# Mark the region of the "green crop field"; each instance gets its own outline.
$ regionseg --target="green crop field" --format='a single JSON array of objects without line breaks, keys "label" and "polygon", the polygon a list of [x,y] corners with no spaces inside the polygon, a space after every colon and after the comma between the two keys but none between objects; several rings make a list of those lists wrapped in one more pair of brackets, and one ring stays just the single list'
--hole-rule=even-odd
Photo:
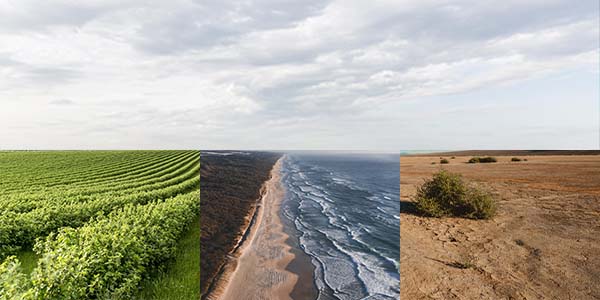
[{"label": "green crop field", "polygon": [[[0,151],[0,299],[180,299],[199,299],[199,235],[198,231],[200,176],[200,151]],[[168,293],[160,289],[172,289],[173,282],[178,282],[178,288]]]}]

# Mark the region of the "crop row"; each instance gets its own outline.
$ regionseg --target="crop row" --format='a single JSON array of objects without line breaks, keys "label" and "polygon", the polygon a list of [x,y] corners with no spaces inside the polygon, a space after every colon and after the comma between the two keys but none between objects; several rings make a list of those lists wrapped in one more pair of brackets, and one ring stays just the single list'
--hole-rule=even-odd
[{"label": "crop row", "polygon": [[143,168],[131,169],[129,172],[109,177],[102,177],[69,183],[68,187],[79,187],[103,185],[131,181],[136,181],[151,177],[159,176],[174,170],[173,166],[188,162],[191,160],[199,160],[199,156],[197,152],[188,152],[175,157],[172,157]]},{"label": "crop row", "polygon": [[24,194],[20,197],[10,196],[0,201],[1,216],[2,214],[10,211],[20,213],[24,213],[34,209],[59,205],[64,205],[84,203],[104,198],[114,198],[131,195],[139,192],[157,190],[171,186],[193,178],[199,176],[199,161],[196,159],[188,162],[171,173],[142,182],[138,183],[135,182],[111,186],[101,186],[96,189],[76,189],[51,193],[31,195]]},{"label": "crop row", "polygon": [[[199,164],[199,155],[192,153],[190,155],[184,156],[178,160],[160,165],[156,165],[155,169],[145,171],[144,174],[133,174],[129,177],[125,177],[118,180],[102,182],[93,185],[85,186],[70,185],[60,189],[52,188],[39,190],[34,192],[25,192],[9,194],[0,197],[0,210],[16,210],[13,208],[21,206],[34,207],[41,203],[52,202],[51,199],[71,199],[75,197],[80,197],[80,199],[89,199],[91,195],[112,192],[127,192],[136,187],[141,187],[166,180],[172,177],[176,177],[193,166]],[[152,189],[152,186],[147,187]]]},{"label": "crop row", "polygon": [[[94,172],[87,172],[75,174],[77,170],[87,167],[85,165],[81,165],[71,168],[73,174],[62,176],[57,176],[47,179],[41,179],[34,176],[28,175],[17,176],[19,183],[11,182],[6,182],[2,189],[4,193],[11,192],[26,191],[31,192],[32,188],[44,191],[50,188],[70,188],[73,184],[88,185],[93,183],[106,182],[120,178],[127,178],[133,175],[151,171],[155,168],[178,159],[181,159],[197,153],[191,152],[173,152],[169,151],[159,156],[153,157],[149,160],[142,156],[130,161],[126,164],[115,167],[108,162],[104,163],[103,170],[98,170]],[[139,163],[140,159],[143,163]],[[97,165],[93,167],[99,168]]]},{"label": "crop row", "polygon": [[[19,174],[11,174],[11,177],[5,177],[0,180],[1,185],[0,188],[5,192],[15,192],[46,188],[49,186],[59,184],[65,181],[77,178],[86,178],[84,179],[96,178],[107,172],[114,172],[114,162],[106,158],[107,161],[97,162],[100,166],[90,163],[82,163],[78,160],[74,160],[72,166],[65,166],[59,162],[55,162],[52,156],[46,157],[51,163],[45,162],[55,166],[52,170],[36,170],[37,160],[31,160],[29,165],[25,163],[22,168],[25,173]],[[127,167],[122,166],[121,172],[127,169],[136,168],[142,164],[154,164],[166,158],[164,157],[153,157],[151,162],[149,157],[141,156],[136,158],[130,158]],[[22,159],[28,161],[27,156]],[[6,173],[12,173],[11,171]]]},{"label": "crop row", "polygon": [[87,201],[55,201],[50,205],[44,206],[22,213],[11,211],[0,213],[0,259],[24,246],[32,245],[36,238],[43,237],[64,226],[79,227],[99,213],[106,213],[129,204],[144,204],[154,201],[171,197],[197,189],[199,185],[199,166],[193,168],[185,174],[169,181],[161,183],[161,189],[156,186],[145,191],[146,186],[134,193],[130,192],[122,196],[107,195],[103,197]]},{"label": "crop row", "polygon": [[21,177],[35,179],[39,184],[47,180],[51,182],[61,178],[70,178],[84,174],[95,174],[99,172],[105,172],[106,170],[133,164],[139,164],[147,162],[151,160],[163,159],[168,156],[175,155],[178,151],[130,151],[126,152],[116,151],[80,151],[76,152],[62,151],[38,151],[33,152],[12,152],[10,153],[0,152],[0,164],[4,169],[9,170],[7,178],[14,177],[21,180]]},{"label": "crop row", "polygon": [[92,177],[82,178],[75,178],[50,185],[51,187],[62,186],[70,187],[76,185],[82,185],[84,186],[93,184],[97,184],[101,182],[113,182],[122,179],[133,179],[137,176],[151,174],[157,170],[157,169],[170,164],[194,157],[198,156],[197,152],[185,152],[174,156],[168,157],[140,166],[134,168],[126,167],[117,171],[113,170],[104,174],[97,174]]},{"label": "crop row", "polygon": [[4,293],[0,294],[0,299],[116,299],[129,298],[134,295],[140,283],[147,275],[149,270],[156,268],[173,256],[178,237],[198,213],[200,192],[196,191],[164,200],[142,205],[129,204],[106,215],[101,215],[79,228],[63,228],[56,233],[51,234],[44,240],[37,243],[35,249],[41,256],[37,267],[30,276],[21,273],[18,260],[14,257],[9,257],[0,267],[0,279]]}]

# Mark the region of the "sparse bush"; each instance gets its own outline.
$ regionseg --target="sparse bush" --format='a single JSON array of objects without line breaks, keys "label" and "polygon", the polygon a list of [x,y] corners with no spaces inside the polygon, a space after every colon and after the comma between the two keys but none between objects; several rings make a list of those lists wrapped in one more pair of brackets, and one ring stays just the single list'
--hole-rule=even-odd
[{"label": "sparse bush", "polygon": [[493,163],[497,162],[497,159],[494,157],[489,156],[487,157],[480,158],[480,163]]},{"label": "sparse bush", "polygon": [[443,170],[433,175],[432,179],[426,181],[418,188],[415,198],[417,209],[427,216],[437,217],[452,216],[475,219],[488,219],[494,216],[496,210],[496,206],[494,201],[489,193],[467,185],[459,174],[451,173]]},{"label": "sparse bush", "polygon": [[457,157],[453,156],[452,155],[451,159],[455,159]]},{"label": "sparse bush", "polygon": [[523,161],[527,161],[529,160],[525,158],[524,160],[523,158]]},{"label": "sparse bush", "polygon": [[511,160],[513,162],[519,162],[522,160],[520,158],[516,157],[512,157]]},{"label": "sparse bush", "polygon": [[491,195],[487,192],[473,187],[469,187],[467,196],[465,200],[465,210],[466,214],[462,216],[467,218],[476,219],[490,219],[495,215],[496,211],[496,206],[494,201]]},{"label": "sparse bush", "polygon": [[435,162],[431,162],[431,165],[435,165],[437,163]]},{"label": "sparse bush", "polygon": [[440,164],[447,164],[450,162],[446,159],[441,159],[440,162]]},{"label": "sparse bush", "polygon": [[489,156],[485,157],[474,157],[469,160],[468,163],[493,163],[497,162],[497,159],[494,157]]}]

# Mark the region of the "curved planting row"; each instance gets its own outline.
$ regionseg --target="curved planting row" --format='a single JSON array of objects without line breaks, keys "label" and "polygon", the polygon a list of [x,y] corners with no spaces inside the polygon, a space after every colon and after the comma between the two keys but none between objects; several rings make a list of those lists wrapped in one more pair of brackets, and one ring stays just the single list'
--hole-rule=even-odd
[{"label": "curved planting row", "polygon": [[87,181],[97,181],[101,179],[108,180],[112,178],[118,178],[142,170],[147,170],[155,166],[185,155],[185,152],[173,151],[168,151],[160,156],[154,155],[150,157],[142,156],[132,159],[122,165],[114,166],[110,161],[99,163],[102,166],[92,165],[95,168],[102,168],[96,170],[78,173],[77,170],[90,167],[83,165],[76,165],[70,169],[72,174],[60,175],[56,175],[52,178],[42,180],[36,177],[30,178],[23,176],[28,181],[21,183],[20,188],[30,190],[33,183],[38,188],[57,188],[57,186],[84,183]]},{"label": "curved planting row", "polygon": [[121,170],[109,172],[110,173],[96,175],[90,178],[79,179],[75,179],[68,181],[66,181],[52,185],[52,187],[68,185],[68,186],[79,185],[86,185],[95,184],[101,182],[108,182],[119,179],[131,177],[140,174],[146,174],[150,173],[156,169],[168,164],[179,161],[194,155],[194,152],[183,152],[176,155],[157,160],[135,168],[125,167]]},{"label": "curved planting row", "polygon": [[29,277],[19,271],[19,261],[12,256],[0,266],[0,279],[3,283],[5,299],[118,299],[129,298],[134,295],[142,279],[148,274],[148,270],[155,268],[165,261],[173,257],[177,239],[190,222],[197,215],[199,207],[199,192],[197,191],[163,201],[159,201],[144,205],[128,205],[105,216],[101,215],[80,228],[63,228],[58,233],[49,235],[45,240],[37,242],[36,249],[41,256],[37,267]]},{"label": "curved planting row", "polygon": [[[147,156],[151,154],[147,151],[137,153],[113,151],[95,151],[94,155],[90,155],[85,151],[15,151],[13,152],[0,152],[0,164],[5,169],[11,170],[9,176],[18,176],[24,174],[30,177],[30,171],[33,168],[41,172],[35,175],[38,179],[49,178],[48,174],[69,174],[66,171],[73,168],[74,164],[78,166],[96,166],[97,169],[100,165],[108,166],[106,165],[128,160],[135,157]],[[79,172],[89,171],[89,169],[81,169]],[[162,155],[165,153],[154,153],[157,155]]]},{"label": "curved planting row", "polygon": [[[7,177],[3,178],[0,182],[6,182],[8,188],[2,190],[5,192],[21,191],[25,190],[30,191],[34,185],[37,189],[59,184],[75,183],[86,180],[97,180],[100,178],[109,178],[133,172],[142,168],[148,168],[177,156],[181,156],[185,152],[175,151],[165,151],[165,153],[151,153],[151,155],[141,153],[138,157],[131,157],[125,163],[115,164],[108,158],[104,161],[96,162],[90,165],[86,164],[82,164],[77,160],[73,160],[72,165],[66,166],[56,161],[51,155],[47,159],[54,168],[52,170],[46,171],[34,169],[30,171],[31,167],[36,167],[37,161],[34,160],[29,162],[32,166],[23,169],[28,173],[13,175],[14,178],[12,182]],[[112,160],[119,158],[118,154],[113,154]],[[39,173],[50,176],[40,178]],[[30,161],[24,157],[23,161]],[[127,153],[127,158],[132,154]],[[79,170],[86,170],[81,172]]]},{"label": "curved planting row", "polygon": [[191,152],[187,152],[180,155],[167,159],[165,159],[152,165],[147,166],[143,168],[131,169],[129,172],[109,177],[101,177],[79,182],[74,182],[68,185],[74,187],[84,187],[92,185],[94,186],[107,185],[113,183],[131,181],[143,179],[151,177],[156,177],[174,170],[173,166],[183,164],[193,160],[198,160],[199,156],[198,153]]},{"label": "curved planting row", "polygon": [[132,174],[129,176],[113,180],[100,182],[85,186],[74,186],[74,189],[68,189],[68,195],[90,195],[114,191],[119,192],[130,190],[137,187],[141,187],[173,178],[185,173],[192,168],[199,166],[199,157],[196,153],[182,158],[176,161],[171,161],[162,165],[158,165],[154,168],[141,173]]},{"label": "curved planting row", "polygon": [[[28,249],[35,243],[36,239],[41,238],[64,227],[80,227],[99,214],[105,214],[128,205],[146,204],[193,191],[199,189],[199,151],[155,151],[147,153],[142,151],[120,152],[92,152],[66,152],[77,156],[76,161],[82,161],[88,155],[91,162],[103,162],[104,166],[100,165],[93,165],[94,173],[79,173],[72,178],[62,177],[52,182],[48,180],[43,183],[47,186],[41,190],[35,181],[38,175],[32,174],[18,186],[24,190],[20,193],[5,193],[6,187],[12,186],[3,179],[0,180],[4,185],[0,185],[0,260],[24,247]],[[34,169],[26,163],[39,163],[39,156],[49,160],[44,166],[65,166],[67,156],[62,152],[56,152],[57,160],[53,160],[52,153],[24,152],[12,157],[19,160],[13,164],[22,166],[26,169]],[[0,165],[11,165],[10,161],[0,153]],[[35,159],[27,160],[28,155],[34,155]],[[71,166],[69,170],[77,170],[77,166]],[[111,164],[111,159],[122,163]],[[28,184],[33,190],[25,191]],[[85,163],[84,168],[91,167]],[[144,163],[136,163],[137,159]]]},{"label": "curved planting row", "polygon": [[99,189],[74,189],[70,191],[53,193],[40,194],[33,196],[24,195],[24,197],[7,197],[5,202],[0,202],[0,208],[5,213],[10,211],[20,213],[24,213],[35,209],[60,205],[67,205],[83,203],[105,198],[115,198],[125,196],[130,196],[139,192],[160,190],[194,178],[199,176],[199,162],[197,158],[191,160],[180,166],[172,172],[160,177],[152,178],[146,181],[129,183],[111,186],[100,186]]},{"label": "curved planting row", "polygon": [[106,197],[85,202],[67,203],[62,203],[32,210],[25,213],[7,212],[0,214],[0,259],[26,246],[33,244],[36,238],[45,236],[51,232],[65,226],[78,227],[82,225],[98,213],[106,213],[129,204],[142,204],[171,197],[194,190],[199,188],[200,176],[194,175],[177,184],[172,184],[164,188],[140,192],[119,197]]},{"label": "curved planting row", "polygon": [[46,202],[54,198],[67,198],[97,194],[128,189],[132,187],[138,187],[156,182],[165,180],[171,177],[177,176],[194,164],[199,164],[199,154],[191,153],[182,157],[175,161],[170,160],[165,163],[155,165],[154,169],[144,170],[143,174],[137,172],[133,172],[127,177],[85,186],[71,185],[59,188],[50,188],[39,191],[15,193],[10,194],[0,197],[0,209],[11,210],[10,207],[14,207],[17,203],[28,202],[38,202],[42,201]]},{"label": "curved planting row", "polygon": [[[35,178],[37,182],[54,181],[61,178],[78,176],[82,174],[89,174],[97,172],[101,172],[133,163],[140,164],[150,160],[159,158],[175,154],[173,153],[153,151],[132,151],[128,152],[116,151],[96,151],[92,154],[88,151],[71,152],[65,151],[44,151],[38,152],[29,152],[0,153],[0,164],[7,168],[12,168],[9,176],[18,177],[22,176]],[[30,172],[37,169],[40,172],[34,173]]]}]

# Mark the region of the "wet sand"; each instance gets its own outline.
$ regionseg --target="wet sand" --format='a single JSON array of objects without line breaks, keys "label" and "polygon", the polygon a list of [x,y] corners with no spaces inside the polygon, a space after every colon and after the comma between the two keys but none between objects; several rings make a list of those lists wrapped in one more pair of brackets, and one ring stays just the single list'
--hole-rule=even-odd
[{"label": "wet sand", "polygon": [[440,169],[440,154],[429,157],[407,156],[401,158],[401,299],[600,299],[600,155],[538,156],[518,156],[529,161],[511,162],[511,156],[497,156],[499,162],[488,164],[466,164],[470,156],[443,156],[450,161],[443,168],[463,175],[465,179],[490,191],[498,202],[498,214],[491,220],[471,220],[456,218],[426,218],[415,212],[412,198],[416,192],[416,187]]},{"label": "wet sand", "polygon": [[290,295],[293,300],[313,300],[317,298],[318,293],[314,278],[314,274],[315,268],[311,261],[310,256],[303,252],[299,244],[298,238],[300,234],[296,229],[293,223],[289,219],[283,218],[284,229],[288,236],[286,243],[291,246],[291,251],[295,256],[285,269],[299,276],[299,278]]},{"label": "wet sand", "polygon": [[224,300],[262,299],[291,299],[290,295],[298,280],[298,276],[286,269],[289,264],[295,257],[286,241],[290,237],[285,233],[279,214],[281,204],[285,192],[280,180],[281,158],[273,167],[270,180],[266,182],[261,204],[257,209],[256,219],[249,232],[247,238],[236,252],[239,257],[231,257],[227,269],[222,277],[220,285],[209,298]]}]

